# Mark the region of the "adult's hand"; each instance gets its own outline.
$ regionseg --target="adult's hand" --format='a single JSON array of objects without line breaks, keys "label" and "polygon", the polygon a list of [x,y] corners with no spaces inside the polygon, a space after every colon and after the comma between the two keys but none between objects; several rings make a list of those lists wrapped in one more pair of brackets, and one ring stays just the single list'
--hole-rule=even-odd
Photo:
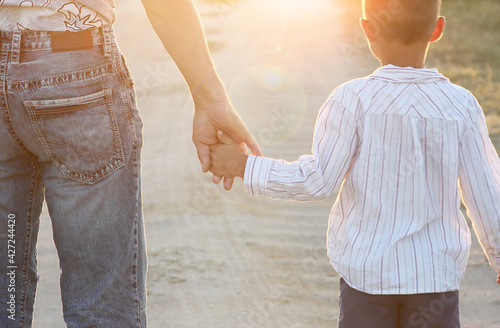
[{"label": "adult's hand", "polygon": [[[217,131],[221,130],[239,143],[245,143],[254,155],[261,156],[263,155],[256,140],[250,133],[241,119],[232,107],[228,101],[224,101],[209,108],[195,108],[195,113],[193,123],[193,139],[202,167],[203,172],[207,172],[211,168],[210,150],[209,145],[218,143]],[[231,189],[233,182],[233,178],[224,178],[224,187],[227,191]],[[222,178],[214,175],[212,179],[214,183],[219,183]]]}]

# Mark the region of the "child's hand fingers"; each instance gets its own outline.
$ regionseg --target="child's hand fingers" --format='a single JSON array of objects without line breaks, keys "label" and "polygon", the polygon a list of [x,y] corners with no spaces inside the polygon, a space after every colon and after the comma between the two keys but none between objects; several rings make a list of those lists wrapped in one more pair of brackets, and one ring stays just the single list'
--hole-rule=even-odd
[{"label": "child's hand fingers", "polygon": [[223,186],[224,184],[224,189],[228,191],[231,190],[231,189],[233,185],[234,180],[233,178],[229,178],[225,177],[224,179]]},{"label": "child's hand fingers", "polygon": [[214,174],[212,176],[212,180],[214,184],[219,184],[222,179],[223,178],[218,176]]}]

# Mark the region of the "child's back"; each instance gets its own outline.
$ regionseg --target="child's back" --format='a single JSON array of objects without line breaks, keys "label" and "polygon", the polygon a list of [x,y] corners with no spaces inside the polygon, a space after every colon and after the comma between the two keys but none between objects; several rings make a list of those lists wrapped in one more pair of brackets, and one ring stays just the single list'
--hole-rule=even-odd
[{"label": "child's back", "polygon": [[[402,68],[389,65],[381,68],[369,77],[349,82],[336,90],[320,114],[318,125],[330,126],[328,145],[317,150],[321,153],[336,143],[351,145],[343,154],[335,154],[328,163],[339,167],[339,159],[345,158],[345,163],[341,166],[349,170],[339,197],[332,212],[329,228],[329,255],[335,268],[350,285],[361,291],[376,294],[409,294],[442,292],[457,289],[465,269],[470,243],[469,229],[460,211],[459,180],[462,193],[472,217],[481,222],[475,226],[480,239],[488,244],[489,258],[494,262],[495,254],[492,249],[500,249],[500,224],[498,220],[500,211],[500,187],[493,182],[500,182],[499,159],[488,137],[481,108],[469,92],[452,84],[435,70]],[[333,132],[342,129],[345,124],[353,126],[350,132],[342,133],[342,140]],[[330,177],[329,165],[322,166],[321,177]],[[336,115],[342,115],[342,120],[337,120]],[[270,182],[267,187],[274,189]]]}]

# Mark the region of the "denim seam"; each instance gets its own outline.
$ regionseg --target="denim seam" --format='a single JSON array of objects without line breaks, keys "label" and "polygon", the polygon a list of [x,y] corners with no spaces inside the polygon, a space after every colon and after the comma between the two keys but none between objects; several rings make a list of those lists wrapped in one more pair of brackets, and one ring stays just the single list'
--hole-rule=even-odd
[{"label": "denim seam", "polygon": [[[21,54],[24,53],[28,53],[44,51],[52,52],[52,48],[50,44],[44,45],[35,45],[37,46],[27,45],[21,43]],[[94,40],[93,45],[94,49],[102,46],[104,45],[100,42],[95,42]],[[73,50],[69,50],[67,51],[71,51]]]},{"label": "denim seam", "polygon": [[0,95],[0,106],[2,107],[3,115],[4,120],[8,130],[9,134],[15,143],[20,149],[29,153],[29,151],[23,143],[19,137],[12,123],[9,106],[8,105],[6,91],[6,84],[4,80],[7,62],[8,53],[2,52],[1,64],[0,73],[2,76],[2,89]]},{"label": "denim seam", "polygon": [[76,81],[83,81],[102,76],[110,73],[113,74],[118,72],[115,60],[113,60],[104,64],[89,68],[66,73],[61,73],[33,79],[9,82],[6,83],[8,91],[19,91],[33,89],[38,89],[47,86],[53,86],[70,83]]},{"label": "denim seam", "polygon": [[111,57],[112,54],[115,47],[113,45],[112,34],[112,30],[106,29],[108,28],[103,28],[102,34],[103,36],[103,53],[104,57]]},{"label": "denim seam", "polygon": [[21,310],[20,326],[22,327],[26,320],[27,316],[27,310],[26,308],[28,300],[29,279],[28,278],[29,264],[31,244],[31,237],[33,221],[33,212],[36,186],[40,177],[39,170],[36,160],[33,156],[31,162],[34,169],[34,172],[32,176],[32,182],[30,191],[28,212],[27,215],[27,222],[26,241],[23,262],[24,260],[23,267],[24,269],[22,273],[22,296],[20,302],[20,312]]},{"label": "denim seam", "polygon": [[12,65],[18,65],[20,61],[20,56],[21,36],[21,31],[17,30],[12,32],[11,61]]},{"label": "denim seam", "polygon": [[34,47],[30,47],[22,46],[21,51],[21,53],[31,52],[46,51],[51,51],[51,46],[49,45],[42,45],[40,46]]},{"label": "denim seam", "polygon": [[121,53],[118,47],[114,47],[114,61],[120,65],[120,70],[119,74],[121,94],[122,100],[126,107],[126,115],[133,142],[132,147],[132,153],[131,160],[133,161],[135,184],[135,205],[134,228],[134,245],[133,274],[133,284],[135,297],[135,301],[137,305],[137,309],[136,318],[138,327],[141,327],[141,317],[146,314],[145,305],[142,311],[143,305],[139,296],[139,284],[137,271],[139,258],[139,240],[138,236],[139,232],[139,202],[140,192],[139,188],[140,174],[140,168],[138,165],[140,149],[138,143],[138,138],[135,127],[134,118],[132,111],[132,107],[129,84],[131,79],[129,76],[129,71],[124,58]]},{"label": "denim seam", "polygon": [[138,277],[137,270],[138,265],[139,243],[138,238],[139,228],[138,224],[139,216],[139,182],[140,176],[138,171],[138,165],[137,165],[139,158],[138,154],[139,150],[134,144],[133,146],[133,161],[135,184],[135,205],[134,228],[134,243],[135,251],[133,265],[134,290],[137,306],[137,323],[139,328],[141,325],[141,316],[145,313],[142,313],[141,308],[141,303],[139,295]]},{"label": "denim seam", "polygon": [[130,90],[133,86],[133,82],[130,76],[129,71],[126,65],[125,58],[118,52],[116,60],[121,62],[122,68],[119,74],[121,93],[122,99],[126,107],[126,111],[129,129],[133,138],[133,144],[137,146],[138,138],[134,122],[134,116],[132,112],[133,105],[131,98],[131,90]]}]

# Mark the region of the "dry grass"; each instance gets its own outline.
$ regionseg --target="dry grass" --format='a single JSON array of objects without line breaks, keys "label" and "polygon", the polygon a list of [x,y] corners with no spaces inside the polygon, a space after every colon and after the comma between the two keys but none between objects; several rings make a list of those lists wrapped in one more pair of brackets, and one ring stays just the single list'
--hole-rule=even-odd
[{"label": "dry grass", "polygon": [[[438,42],[432,45],[427,60],[427,67],[436,67],[453,82],[469,90],[476,96],[486,115],[490,133],[494,141],[500,139],[500,49],[498,32],[500,28],[500,2],[496,0],[443,0],[442,15],[446,17],[447,23],[444,37]],[[361,15],[361,1],[345,0],[332,0],[342,5],[346,11],[343,23],[347,31],[346,38],[352,39],[359,30],[358,20]],[[366,50],[361,57],[372,55]],[[500,149],[500,142],[496,142],[497,149]]]},{"label": "dry grass", "polygon": [[447,18],[447,26],[444,37],[432,47],[429,56],[429,64],[438,67],[442,73],[449,77],[452,81],[470,90],[476,96],[486,115],[491,135],[500,135],[500,49],[498,42],[498,31],[500,27],[500,2],[496,0],[485,0],[481,1],[469,0],[445,0],[443,4],[442,15]]}]

